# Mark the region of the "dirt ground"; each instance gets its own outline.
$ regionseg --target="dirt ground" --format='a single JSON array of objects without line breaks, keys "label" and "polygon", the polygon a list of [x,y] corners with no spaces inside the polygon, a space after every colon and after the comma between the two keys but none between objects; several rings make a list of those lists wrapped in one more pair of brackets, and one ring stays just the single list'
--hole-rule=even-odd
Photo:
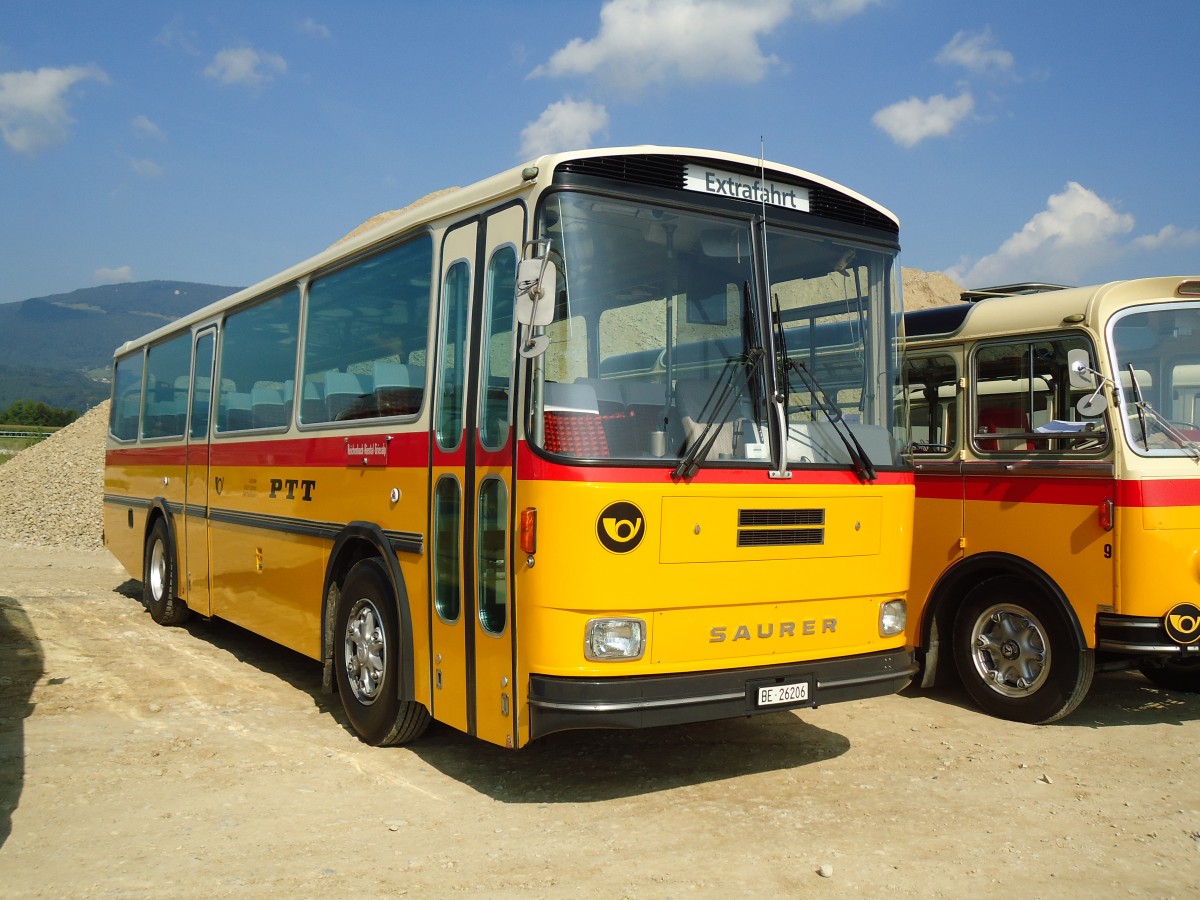
[{"label": "dirt ground", "polygon": [[529,897],[885,896],[916,897],[1193,897],[1200,894],[1200,697],[1165,693],[1135,674],[1101,674],[1084,706],[1062,723],[1038,728],[1001,722],[976,712],[961,692],[917,693],[745,720],[645,731],[554,735],[512,753],[435,725],[418,743],[400,748],[370,749],[351,736],[335,698],[321,694],[319,666],[226,623],[195,621],[175,630],[156,627],[136,599],[138,588],[105,551],[35,550],[0,544],[0,892],[4,897],[366,895]]}]

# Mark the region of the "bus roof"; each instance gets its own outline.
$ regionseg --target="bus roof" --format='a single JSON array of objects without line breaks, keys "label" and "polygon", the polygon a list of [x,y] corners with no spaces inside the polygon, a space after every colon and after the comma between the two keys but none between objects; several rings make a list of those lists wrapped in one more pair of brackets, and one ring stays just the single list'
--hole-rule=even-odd
[{"label": "bus roof", "polygon": [[741,154],[694,148],[641,145],[546,154],[465,187],[445,190],[428,195],[391,215],[375,217],[381,221],[370,227],[360,227],[320,252],[276,274],[118,347],[114,355],[120,355],[218,315],[226,309],[283,288],[325,267],[399,235],[466,209],[492,203],[502,198],[549,185],[561,165],[579,160],[624,157],[674,157],[752,169],[764,169],[772,173],[812,182],[853,199],[898,229],[899,220],[890,210],[838,183],[798,168]]},{"label": "bus roof", "polygon": [[[1033,292],[1025,290],[1003,293],[999,287],[963,293],[963,303],[908,312],[904,317],[905,338],[948,337],[965,335],[984,336],[1052,330],[1071,324],[1087,322],[1098,328],[1110,310],[1131,304],[1161,302],[1181,297],[1200,300],[1200,279],[1196,276],[1166,276],[1113,282],[1085,287],[1066,288],[1055,285],[1043,285],[1044,290]],[[1015,285],[1007,287],[1024,288],[1028,285]]]}]

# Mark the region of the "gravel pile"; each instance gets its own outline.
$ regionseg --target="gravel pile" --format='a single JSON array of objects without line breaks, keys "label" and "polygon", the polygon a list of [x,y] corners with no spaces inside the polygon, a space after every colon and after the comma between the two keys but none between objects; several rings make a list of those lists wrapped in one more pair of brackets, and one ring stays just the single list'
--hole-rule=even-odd
[{"label": "gravel pile", "polygon": [[102,547],[102,503],[105,436],[107,431],[109,402],[105,401],[65,428],[17,454],[0,466],[0,539],[30,546],[49,546],[91,550]]}]

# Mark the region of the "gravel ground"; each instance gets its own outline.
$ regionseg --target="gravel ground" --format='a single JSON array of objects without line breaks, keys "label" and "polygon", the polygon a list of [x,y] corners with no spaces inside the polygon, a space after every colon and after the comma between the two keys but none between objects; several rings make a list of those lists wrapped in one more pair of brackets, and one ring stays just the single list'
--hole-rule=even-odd
[{"label": "gravel ground", "polygon": [[102,547],[102,502],[105,434],[107,429],[109,402],[105,401],[65,428],[19,453],[0,466],[0,539],[24,545],[80,549],[98,549]]}]

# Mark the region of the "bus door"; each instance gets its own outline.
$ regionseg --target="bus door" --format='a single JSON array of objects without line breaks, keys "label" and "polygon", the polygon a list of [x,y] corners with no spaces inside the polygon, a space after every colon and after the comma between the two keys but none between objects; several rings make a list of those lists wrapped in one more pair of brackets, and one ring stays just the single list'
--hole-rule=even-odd
[{"label": "bus door", "polygon": [[524,208],[512,207],[457,228],[447,234],[442,247],[441,303],[432,444],[431,547],[431,648],[434,718],[502,746],[514,742],[513,645],[509,577],[513,447],[511,419],[514,359],[512,321],[513,289]]},{"label": "bus door", "polygon": [[215,328],[197,333],[194,345],[186,455],[187,462],[184,518],[184,557],[187,607],[202,615],[211,615],[209,548],[209,505],[211,448],[210,439],[211,389],[214,365]]},{"label": "bus door", "polygon": [[473,424],[470,480],[473,496],[473,533],[465,543],[474,555],[467,568],[474,576],[474,734],[493,743],[514,747],[517,742],[515,656],[515,625],[513,613],[511,568],[513,557],[511,528],[514,485],[514,316],[515,283],[521,236],[524,229],[524,206],[514,205],[488,216],[481,245],[480,271],[473,308],[482,312],[472,330],[472,369],[468,399],[468,421]]}]

